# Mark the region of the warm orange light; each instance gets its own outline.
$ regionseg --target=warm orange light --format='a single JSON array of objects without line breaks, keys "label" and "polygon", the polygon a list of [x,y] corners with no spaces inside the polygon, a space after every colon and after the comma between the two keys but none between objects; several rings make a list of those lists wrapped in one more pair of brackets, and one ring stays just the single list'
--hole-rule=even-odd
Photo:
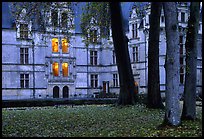
[{"label": "warm orange light", "polygon": [[63,53],[67,53],[68,51],[68,44],[67,39],[62,39],[62,51]]},{"label": "warm orange light", "polygon": [[58,76],[59,74],[59,67],[58,63],[54,62],[52,65],[53,70],[53,74],[54,76]]},{"label": "warm orange light", "polygon": [[53,38],[52,41],[52,51],[54,52],[58,52],[58,39],[57,38]]},{"label": "warm orange light", "polygon": [[62,70],[63,76],[68,76],[68,63],[62,63]]}]

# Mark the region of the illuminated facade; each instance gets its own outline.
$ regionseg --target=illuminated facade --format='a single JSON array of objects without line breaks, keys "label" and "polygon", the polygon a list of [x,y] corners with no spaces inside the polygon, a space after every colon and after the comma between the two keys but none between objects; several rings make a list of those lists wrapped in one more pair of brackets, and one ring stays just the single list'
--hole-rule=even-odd
[{"label": "illuminated facade", "polygon": [[[117,70],[116,59],[112,41],[111,30],[110,33],[109,39],[100,39],[100,29],[96,26],[91,26],[88,37],[91,43],[87,46],[84,42],[82,34],[77,32],[73,29],[68,30],[68,33],[72,35],[68,37],[65,32],[74,22],[74,14],[65,8],[57,12],[52,9],[48,12],[45,20],[50,21],[50,25],[46,27],[46,33],[42,33],[33,27],[35,25],[30,22],[26,22],[18,19],[13,28],[11,21],[9,27],[3,23],[2,28],[2,99],[18,99],[41,98],[53,98],[94,97],[98,92],[119,94],[119,76]],[[129,39],[129,52],[135,81],[135,85],[139,86],[139,93],[146,93],[147,89],[148,53],[148,37],[150,7],[146,7],[146,12],[144,18],[137,15],[136,8],[132,7],[132,12],[129,18],[129,31],[125,33]],[[184,48],[186,34],[187,20],[189,13],[188,9],[185,5],[181,5],[178,9],[178,14],[180,37],[180,62],[181,66],[180,71],[180,91],[182,94],[183,90],[185,67],[185,46]],[[164,65],[166,49],[166,42],[164,24],[164,16],[162,10],[161,19],[160,46],[160,85],[161,92],[165,92],[165,72]],[[202,23],[200,20],[198,44],[197,89],[198,93],[202,93],[202,55],[201,51],[202,41]],[[94,18],[92,18],[89,25],[92,25]],[[24,10],[21,15],[26,14]],[[61,27],[57,26],[61,23]]]}]

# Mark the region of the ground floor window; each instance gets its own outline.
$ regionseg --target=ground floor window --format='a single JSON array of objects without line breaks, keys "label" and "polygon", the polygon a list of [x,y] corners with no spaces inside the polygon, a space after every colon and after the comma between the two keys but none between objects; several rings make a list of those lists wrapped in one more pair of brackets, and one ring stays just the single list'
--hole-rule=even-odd
[{"label": "ground floor window", "polygon": [[20,87],[23,88],[29,88],[29,74],[20,74]]},{"label": "ground floor window", "polygon": [[96,74],[92,74],[90,75],[91,77],[91,87],[94,88],[98,87],[98,75]]}]

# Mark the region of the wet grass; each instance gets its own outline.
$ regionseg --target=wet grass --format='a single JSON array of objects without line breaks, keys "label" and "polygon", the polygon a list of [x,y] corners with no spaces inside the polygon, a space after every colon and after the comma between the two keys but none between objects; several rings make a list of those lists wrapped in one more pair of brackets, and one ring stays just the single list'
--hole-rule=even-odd
[{"label": "wet grass", "polygon": [[168,127],[161,130],[157,128],[163,121],[164,111],[162,110],[147,109],[144,105],[127,106],[122,108],[108,104],[106,105],[85,105],[70,107],[72,106],[61,106],[55,107],[51,106],[43,107],[6,108],[2,108],[2,136],[5,137],[129,137],[147,137],[158,136],[163,137],[170,136],[193,137],[197,137],[202,136],[202,107],[197,107],[197,120],[193,121],[184,121],[181,126],[177,127]]}]

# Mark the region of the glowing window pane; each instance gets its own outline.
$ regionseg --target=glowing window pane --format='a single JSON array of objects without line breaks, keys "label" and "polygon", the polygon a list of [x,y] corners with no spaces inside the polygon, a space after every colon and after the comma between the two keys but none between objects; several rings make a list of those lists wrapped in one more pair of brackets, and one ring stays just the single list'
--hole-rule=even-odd
[{"label": "glowing window pane", "polygon": [[68,63],[63,63],[62,66],[62,70],[63,76],[68,76]]},{"label": "glowing window pane", "polygon": [[59,67],[58,62],[57,64],[56,62],[52,64],[53,71],[53,75],[56,76],[60,75],[59,74]]},{"label": "glowing window pane", "polygon": [[68,43],[67,39],[62,39],[62,51],[63,53],[67,53],[68,51]]},{"label": "glowing window pane", "polygon": [[53,38],[52,41],[52,52],[58,52],[58,39],[57,38]]}]

